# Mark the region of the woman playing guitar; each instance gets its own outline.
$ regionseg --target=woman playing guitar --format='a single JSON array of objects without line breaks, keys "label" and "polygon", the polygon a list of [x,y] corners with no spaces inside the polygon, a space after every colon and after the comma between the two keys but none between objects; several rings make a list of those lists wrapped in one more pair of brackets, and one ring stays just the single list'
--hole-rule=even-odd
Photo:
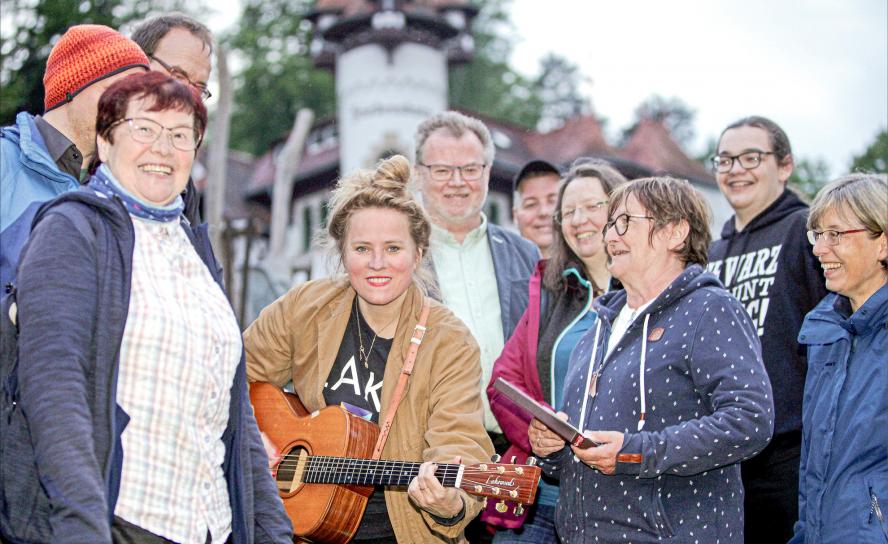
[{"label": "woman playing guitar", "polygon": [[282,386],[292,379],[295,391],[309,412],[338,404],[375,422],[385,422],[416,326],[427,315],[424,337],[380,457],[423,462],[407,489],[392,487],[372,496],[353,542],[413,542],[464,541],[463,528],[481,510],[481,502],[456,487],[443,487],[435,476],[436,463],[485,462],[494,451],[482,423],[482,402],[478,385],[481,375],[478,346],[466,326],[442,305],[426,297],[430,285],[422,261],[429,247],[430,224],[407,188],[412,168],[404,157],[395,156],[380,163],[375,171],[360,171],[339,181],[331,199],[326,240],[339,256],[345,277],[307,282],[296,287],[265,309],[244,334],[249,380]]}]

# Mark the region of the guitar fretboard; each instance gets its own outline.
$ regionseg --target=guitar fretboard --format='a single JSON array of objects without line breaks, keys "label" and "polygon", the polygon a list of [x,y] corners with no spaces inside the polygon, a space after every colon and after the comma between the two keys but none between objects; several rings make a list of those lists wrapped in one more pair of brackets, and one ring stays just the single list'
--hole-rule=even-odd
[{"label": "guitar fretboard", "polygon": [[[418,475],[420,463],[414,462],[360,459],[336,457],[287,455],[278,466],[277,480],[300,481],[305,483],[358,485],[362,486],[377,485],[406,486]],[[458,482],[461,464],[439,464],[435,474],[444,487],[455,487]]]}]

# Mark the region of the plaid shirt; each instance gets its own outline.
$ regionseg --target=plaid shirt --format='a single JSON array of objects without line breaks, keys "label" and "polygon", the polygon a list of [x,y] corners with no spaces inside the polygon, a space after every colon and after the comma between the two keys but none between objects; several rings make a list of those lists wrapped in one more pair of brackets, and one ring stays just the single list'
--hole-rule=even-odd
[{"label": "plaid shirt", "polygon": [[148,531],[180,543],[205,544],[209,530],[213,542],[224,542],[231,531],[231,508],[222,467],[225,451],[221,438],[229,417],[230,387],[243,350],[239,327],[227,300],[177,222],[164,223],[134,218],[135,242],[129,311],[121,348],[117,402],[131,418],[122,436],[124,456],[120,492],[114,514]]}]

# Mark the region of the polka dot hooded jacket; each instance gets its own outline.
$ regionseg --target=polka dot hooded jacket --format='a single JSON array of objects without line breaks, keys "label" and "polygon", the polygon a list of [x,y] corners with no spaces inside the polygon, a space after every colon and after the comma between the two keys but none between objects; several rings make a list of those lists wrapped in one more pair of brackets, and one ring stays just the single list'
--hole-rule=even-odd
[{"label": "polka dot hooded jacket", "polygon": [[[591,329],[574,350],[565,384],[565,407],[571,422],[589,430],[623,431],[625,439],[621,453],[638,462],[618,462],[615,475],[605,475],[578,461],[567,448],[542,461],[543,470],[560,476],[561,488],[556,518],[557,532],[564,542],[627,542],[743,543],[743,496],[739,462],[755,455],[770,442],[774,424],[771,386],[763,366],[759,340],[745,308],[725,290],[715,276],[692,264],[637,317],[609,356],[604,360],[611,325],[628,297],[623,289],[603,295],[596,305],[601,324],[600,330]],[[594,343],[595,369],[600,372],[596,395],[585,401],[585,415],[581,418]]]}]

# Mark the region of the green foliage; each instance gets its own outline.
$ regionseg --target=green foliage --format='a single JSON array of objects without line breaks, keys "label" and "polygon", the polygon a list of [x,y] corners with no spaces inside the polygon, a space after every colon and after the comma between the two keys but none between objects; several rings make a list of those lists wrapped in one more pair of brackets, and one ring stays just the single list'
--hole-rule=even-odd
[{"label": "green foliage", "polygon": [[544,132],[561,126],[566,121],[579,115],[589,114],[590,110],[590,103],[588,98],[582,95],[580,87],[585,78],[580,72],[578,66],[570,62],[566,58],[550,53],[540,61],[540,74],[535,81],[535,89],[542,103],[541,118],[537,128]]},{"label": "green foliage", "polygon": [[509,20],[507,10],[508,0],[490,0],[483,3],[479,14],[472,23],[472,32],[475,42],[475,53],[472,62],[452,68],[449,75],[450,107],[471,111],[500,120],[511,122],[530,129],[535,128],[542,115],[542,103],[534,81],[518,73],[507,63],[514,43],[508,36],[514,36],[514,29]]},{"label": "green foliage", "polygon": [[862,171],[883,173],[888,172],[888,130],[882,129],[872,144],[860,155],[853,158],[850,169],[851,172]]},{"label": "green foliage", "polygon": [[245,64],[245,69],[236,77],[235,108],[231,122],[231,147],[258,155],[268,150],[274,142],[284,137],[290,129],[299,109],[306,106],[314,111],[316,119],[331,115],[335,112],[335,91],[332,74],[314,67],[308,53],[311,32],[309,23],[302,16],[310,10],[312,2],[305,0],[246,0],[237,33],[229,39],[230,48]]},{"label": "green foliage", "polygon": [[830,180],[830,170],[828,164],[822,159],[813,159],[803,158],[794,162],[794,171],[787,182],[810,200],[814,198],[819,190]]},{"label": "green foliage", "polygon": [[[44,90],[42,82],[46,60],[54,43],[70,26],[89,23],[106,25],[118,29],[126,23],[144,18],[148,15],[182,8],[183,0],[169,0],[148,3],[134,0],[3,0],[3,17],[6,23],[0,36],[0,54],[3,60],[0,70],[0,124],[5,125],[12,123],[17,112],[24,111],[39,113],[43,111]],[[201,10],[202,0],[188,2],[188,7],[196,11]]]},{"label": "green foliage", "polygon": [[665,126],[674,140],[685,148],[694,138],[694,126],[695,110],[677,97],[667,98],[655,94],[650,96],[635,109],[635,122],[623,131],[623,139],[628,138],[633,133],[640,122],[644,120],[652,120],[660,122]]}]

